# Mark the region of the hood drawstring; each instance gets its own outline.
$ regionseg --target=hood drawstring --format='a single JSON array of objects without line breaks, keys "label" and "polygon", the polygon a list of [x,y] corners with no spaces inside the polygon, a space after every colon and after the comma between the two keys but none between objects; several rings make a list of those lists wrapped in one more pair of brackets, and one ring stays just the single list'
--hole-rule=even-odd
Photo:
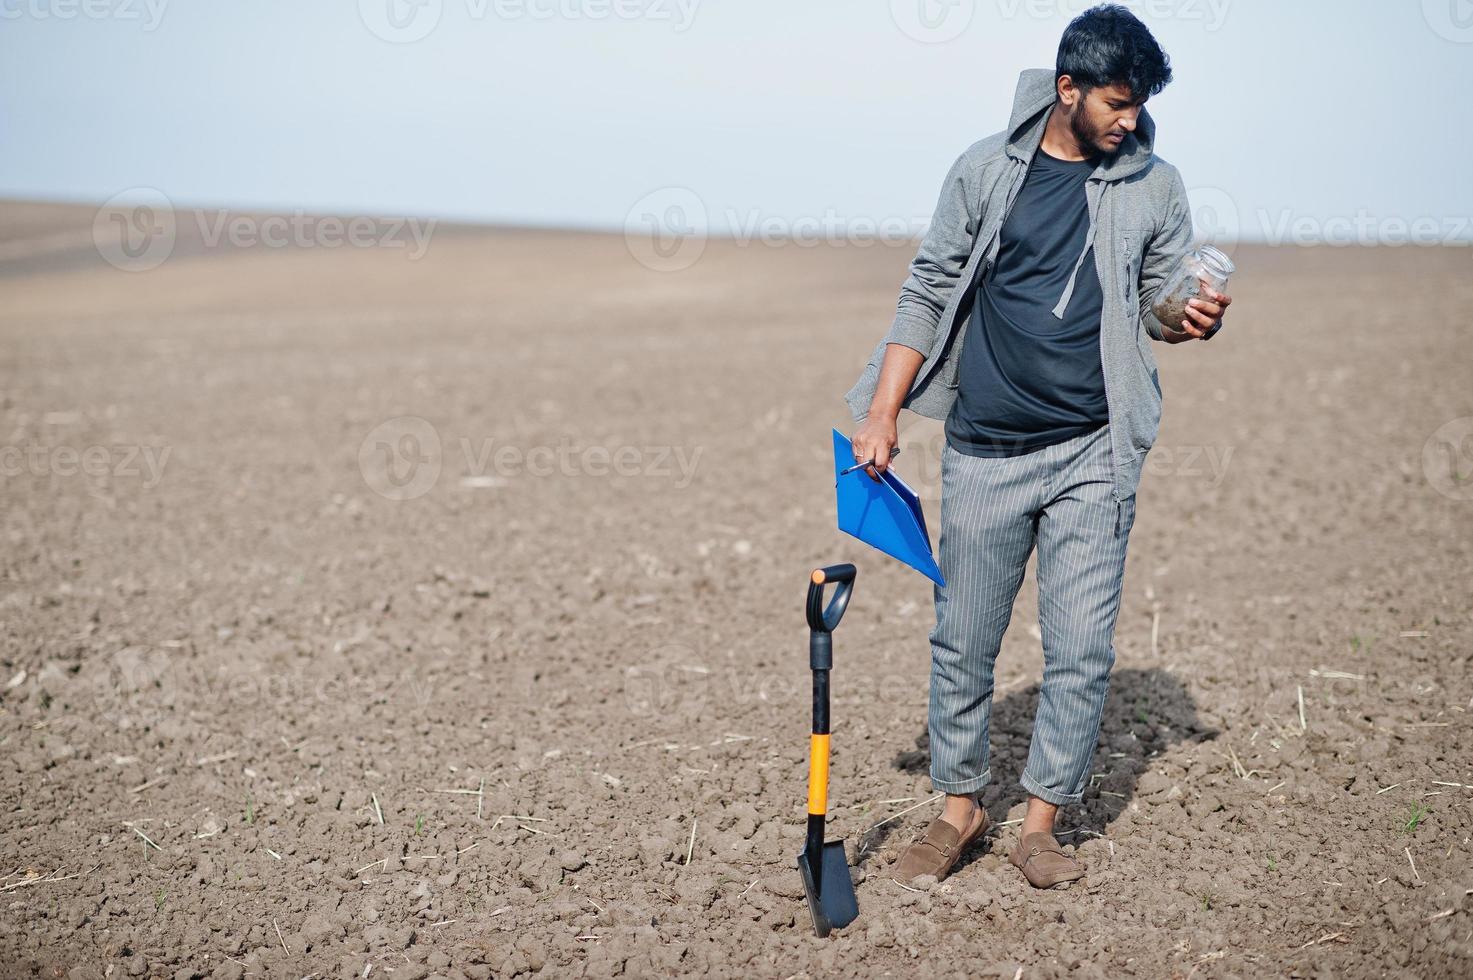
[{"label": "hood drawstring", "polygon": [[1092,245],[1093,231],[1094,227],[1092,222],[1089,231],[1084,248],[1076,262],[1060,299],[1052,311],[1052,315],[1057,319],[1062,319],[1073,293],[1078,272]]},{"label": "hood drawstring", "polygon": [[[1091,212],[1085,242],[1081,252],[1077,258],[1070,276],[1066,284],[1061,297],[1052,311],[1052,315],[1057,319],[1063,319],[1066,310],[1074,292],[1077,277],[1084,260],[1092,247],[1096,229],[1096,214]],[[1100,190],[1100,195],[1096,209],[1104,207],[1103,196],[1109,185],[1105,183]]]}]

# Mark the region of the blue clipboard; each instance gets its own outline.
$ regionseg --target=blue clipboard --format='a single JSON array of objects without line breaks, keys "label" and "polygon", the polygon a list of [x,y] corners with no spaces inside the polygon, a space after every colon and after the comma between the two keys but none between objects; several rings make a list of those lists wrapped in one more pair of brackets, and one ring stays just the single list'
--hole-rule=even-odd
[{"label": "blue clipboard", "polygon": [[939,586],[944,587],[945,581],[933,556],[922,508],[917,494],[895,474],[893,466],[881,475],[882,481],[877,483],[862,469],[840,476],[842,471],[854,464],[851,441],[835,428],[833,438],[838,528],[921,572]]}]

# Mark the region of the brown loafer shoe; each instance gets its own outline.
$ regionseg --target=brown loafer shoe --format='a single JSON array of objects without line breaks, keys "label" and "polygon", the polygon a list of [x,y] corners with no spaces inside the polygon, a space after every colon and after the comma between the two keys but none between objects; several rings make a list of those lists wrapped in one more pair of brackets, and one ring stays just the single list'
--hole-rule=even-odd
[{"label": "brown loafer shoe", "polygon": [[976,822],[970,832],[964,835],[951,825],[939,818],[931,822],[923,834],[907,847],[891,874],[893,881],[908,886],[919,877],[930,875],[938,881],[944,879],[966,848],[980,837],[988,828],[990,821],[984,808],[978,803],[973,818]]},{"label": "brown loafer shoe", "polygon": [[1022,838],[1012,851],[1009,860],[1022,871],[1029,883],[1035,888],[1044,889],[1065,885],[1084,876],[1085,868],[1081,862],[1064,853],[1061,846],[1051,833],[1035,832]]}]

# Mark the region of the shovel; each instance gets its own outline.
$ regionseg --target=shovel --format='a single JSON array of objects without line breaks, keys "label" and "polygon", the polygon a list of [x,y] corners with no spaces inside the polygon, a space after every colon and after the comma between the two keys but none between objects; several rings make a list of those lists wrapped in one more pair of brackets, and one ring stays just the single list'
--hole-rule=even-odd
[{"label": "shovel", "polygon": [[[858,916],[858,907],[842,840],[824,842],[829,762],[829,672],[832,667],[832,631],[839,625],[850,598],[857,569],[851,564],[839,564],[813,571],[808,588],[806,614],[810,632],[810,664],[813,680],[813,718],[808,779],[808,808],[806,846],[797,859],[816,936],[826,937],[832,929],[845,927]],[[824,587],[827,582],[838,583],[831,601],[824,607]]]}]

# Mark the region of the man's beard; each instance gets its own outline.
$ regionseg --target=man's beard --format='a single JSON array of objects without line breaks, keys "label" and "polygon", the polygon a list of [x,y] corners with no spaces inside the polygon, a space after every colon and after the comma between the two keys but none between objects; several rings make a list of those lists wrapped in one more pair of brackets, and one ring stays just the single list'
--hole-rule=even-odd
[{"label": "man's beard", "polygon": [[1104,141],[1104,133],[1097,133],[1089,128],[1085,119],[1085,114],[1081,106],[1081,111],[1072,115],[1069,120],[1071,132],[1081,150],[1088,154],[1095,155],[1112,156],[1123,147],[1123,139],[1119,145],[1112,146]]}]

